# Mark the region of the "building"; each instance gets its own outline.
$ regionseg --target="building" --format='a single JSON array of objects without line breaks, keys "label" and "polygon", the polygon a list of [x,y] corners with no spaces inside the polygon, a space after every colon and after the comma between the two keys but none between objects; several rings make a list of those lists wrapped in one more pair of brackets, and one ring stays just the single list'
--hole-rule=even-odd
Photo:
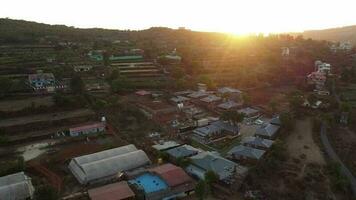
[{"label": "building", "polygon": [[238,102],[242,102],[242,91],[239,90],[234,88],[228,87],[223,87],[218,89],[218,94],[222,95],[220,96],[226,97],[231,100]]},{"label": "building", "polygon": [[96,123],[88,124],[76,127],[73,127],[69,129],[69,135],[73,137],[79,136],[82,135],[87,135],[95,133],[97,133],[105,131],[106,125],[106,123],[104,122],[100,122]]},{"label": "building", "polygon": [[85,72],[90,71],[93,67],[89,65],[80,65],[78,66],[74,66],[74,68],[73,68],[75,72]]},{"label": "building", "polygon": [[318,60],[318,61],[315,62],[316,71],[319,72],[323,73],[323,74],[327,75],[331,73],[331,64],[322,62]]},{"label": "building", "polygon": [[33,199],[34,192],[35,190],[32,184],[31,179],[31,178],[25,175],[23,171],[18,173],[12,174],[6,176],[0,177],[0,199],[3,200],[18,200]]},{"label": "building", "polygon": [[54,75],[51,73],[38,73],[36,74],[32,74],[28,75],[29,84],[35,91],[42,90],[50,92],[53,92],[55,89],[56,85],[56,81]]},{"label": "building", "polygon": [[212,123],[206,126],[201,127],[197,128],[192,132],[198,136],[211,138],[221,137],[227,134],[237,136],[239,132],[239,128],[236,126],[228,122],[225,122],[220,120],[218,121],[212,122]]},{"label": "building", "polygon": [[202,151],[193,147],[189,145],[184,145],[177,147],[167,150],[166,153],[174,160],[176,160],[180,158],[185,158],[193,156],[201,152],[203,152]]},{"label": "building", "polygon": [[69,164],[69,168],[72,173],[80,184],[90,184],[100,182],[109,181],[107,180],[117,179],[118,174],[128,171],[134,170],[148,165],[151,163],[148,157],[145,152],[141,150],[137,150],[136,146],[132,145],[128,145],[112,149],[78,157],[72,159]]},{"label": "building", "polygon": [[220,101],[222,98],[215,95],[210,95],[206,97],[205,97],[199,100],[206,103],[214,103]]},{"label": "building", "polygon": [[183,169],[174,165],[170,164],[165,164],[150,169],[138,175],[134,178],[129,181],[136,189],[139,193],[143,194],[145,200],[151,200],[174,199],[178,197],[183,197],[191,194],[194,189],[195,185],[194,181],[185,173]]},{"label": "building", "polygon": [[165,141],[163,142],[158,143],[160,144],[156,144],[152,146],[155,150],[162,151],[174,148],[180,146],[180,144],[174,141]]},{"label": "building", "polygon": [[289,47],[281,47],[282,52],[281,53],[282,56],[284,57],[288,57],[290,55],[290,51]]},{"label": "building", "polygon": [[90,199],[93,200],[134,200],[135,198],[135,194],[129,186],[127,182],[125,181],[120,181],[122,182],[118,182],[106,185],[101,187],[95,188],[88,190],[88,194]]},{"label": "building", "polygon": [[229,184],[233,183],[238,177],[242,179],[247,175],[248,169],[222,157],[211,152],[202,152],[190,158],[191,164],[186,167],[186,171],[190,174],[202,180],[206,179],[205,178],[205,173],[209,171],[213,172],[218,176],[220,181]]},{"label": "building", "polygon": [[245,107],[247,108],[239,109],[238,111],[239,113],[243,113],[246,117],[250,118],[257,117],[259,114],[259,110],[249,107]]},{"label": "building", "polygon": [[121,62],[113,63],[110,65],[112,69],[117,69],[121,75],[129,79],[135,79],[133,80],[141,79],[154,78],[158,80],[164,76],[163,71],[162,69],[153,62],[140,61],[140,62],[136,61],[134,62]]},{"label": "building", "polygon": [[218,109],[219,108],[223,110],[230,110],[238,107],[242,105],[242,103],[239,104],[234,101],[229,101],[231,100],[224,102],[218,105]]},{"label": "building", "polygon": [[281,126],[281,124],[282,124],[279,116],[277,116],[275,117],[270,120],[270,124],[277,125],[277,126]]},{"label": "building", "polygon": [[242,140],[242,144],[246,146],[258,149],[266,150],[270,148],[273,145],[274,141],[258,137],[248,136],[250,137],[246,137]]},{"label": "building", "polygon": [[197,92],[193,92],[188,95],[188,97],[196,99],[199,98],[205,97],[209,95],[209,93],[205,91],[195,91]]},{"label": "building", "polygon": [[177,104],[180,103],[184,103],[189,101],[190,99],[190,98],[182,96],[177,96],[170,98],[170,102],[171,100],[172,102]]},{"label": "building", "polygon": [[241,145],[240,145],[233,147],[227,154],[233,159],[234,159],[242,161],[250,161],[254,162],[260,160],[265,153],[265,151],[263,150],[257,149],[247,146]]},{"label": "building", "polygon": [[276,135],[280,127],[279,126],[268,123],[269,124],[264,124],[260,127],[257,129],[255,134],[257,137],[261,137],[267,139],[271,139],[275,138]]}]

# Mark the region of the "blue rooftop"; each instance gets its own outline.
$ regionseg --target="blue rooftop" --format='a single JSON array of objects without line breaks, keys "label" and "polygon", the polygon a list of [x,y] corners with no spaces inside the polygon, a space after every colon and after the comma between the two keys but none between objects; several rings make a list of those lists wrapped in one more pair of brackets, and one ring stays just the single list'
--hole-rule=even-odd
[{"label": "blue rooftop", "polygon": [[128,181],[133,184],[137,184],[139,186],[144,190],[146,194],[149,193],[158,192],[156,191],[164,190],[168,188],[168,185],[158,176],[154,175],[150,173],[146,173],[142,175],[135,178],[135,179]]}]

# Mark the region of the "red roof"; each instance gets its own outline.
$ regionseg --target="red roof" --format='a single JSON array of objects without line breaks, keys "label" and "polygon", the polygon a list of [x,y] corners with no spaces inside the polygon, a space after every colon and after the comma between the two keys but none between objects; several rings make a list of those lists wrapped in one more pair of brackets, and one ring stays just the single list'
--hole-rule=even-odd
[{"label": "red roof", "polygon": [[92,129],[97,128],[105,128],[105,123],[103,122],[99,122],[97,123],[89,124],[76,127],[75,127],[69,129],[72,133],[72,131],[75,132],[79,131]]},{"label": "red roof", "polygon": [[187,183],[192,182],[191,176],[190,178],[183,169],[172,164],[165,164],[151,169],[149,170],[157,174],[163,179],[164,179],[169,186],[172,187],[178,186]]},{"label": "red roof", "polygon": [[121,200],[125,199],[136,196],[128,185],[126,181],[121,181],[123,182],[119,182],[92,189],[88,190],[88,193],[91,200]]}]

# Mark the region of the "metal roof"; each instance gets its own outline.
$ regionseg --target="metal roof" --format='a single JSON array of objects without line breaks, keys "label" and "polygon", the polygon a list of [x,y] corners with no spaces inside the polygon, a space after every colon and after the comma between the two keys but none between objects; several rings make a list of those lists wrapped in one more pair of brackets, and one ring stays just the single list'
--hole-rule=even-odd
[{"label": "metal roof", "polygon": [[261,126],[261,127],[256,130],[256,135],[262,136],[273,137],[278,131],[279,130],[279,126],[274,125],[269,123],[270,124],[265,125],[265,124]]},{"label": "metal roof", "polygon": [[227,153],[230,155],[237,158],[241,156],[246,157],[253,159],[259,160],[264,154],[265,152],[264,150],[256,149],[254,148],[241,145],[239,145],[234,147]]},{"label": "metal roof", "polygon": [[1,177],[0,178],[0,199],[3,200],[17,200],[31,198],[33,197],[34,189],[30,178],[23,173],[25,172],[20,172],[18,173],[17,173]]},{"label": "metal roof", "polygon": [[84,184],[92,182],[109,177],[114,176],[120,172],[133,170],[134,169],[150,164],[150,161],[145,152],[141,150],[134,150],[137,148],[132,145],[128,145],[126,146],[117,148],[98,153],[76,158],[72,159],[69,165],[70,170],[80,183]]},{"label": "metal roof", "polygon": [[188,166],[188,170],[190,168],[194,170],[194,168],[199,168],[198,172],[201,171],[205,173],[208,171],[212,171],[216,173],[219,177],[220,181],[231,177],[235,172],[239,174],[243,174],[247,172],[247,168],[241,166],[235,163],[220,156],[214,154],[210,152],[203,152],[191,157],[191,161],[193,166]]},{"label": "metal roof", "polygon": [[184,184],[189,183],[193,181],[191,177],[187,175],[185,171],[181,168],[169,163],[167,164],[161,165],[148,170],[155,173],[161,177],[170,187],[175,187]]},{"label": "metal roof", "polygon": [[126,181],[122,181],[115,183],[106,185],[101,187],[95,188],[88,190],[88,193],[91,200],[121,200],[136,196],[129,186]]},{"label": "metal roof", "polygon": [[200,152],[202,151],[200,150],[195,148],[189,145],[183,145],[181,146],[167,150],[166,152],[172,157],[176,158],[182,158],[189,157],[195,155]]},{"label": "metal roof", "polygon": [[274,142],[273,140],[263,139],[264,138],[249,136],[251,137],[245,137],[242,141],[243,144],[247,144],[259,147],[268,148],[270,148]]}]

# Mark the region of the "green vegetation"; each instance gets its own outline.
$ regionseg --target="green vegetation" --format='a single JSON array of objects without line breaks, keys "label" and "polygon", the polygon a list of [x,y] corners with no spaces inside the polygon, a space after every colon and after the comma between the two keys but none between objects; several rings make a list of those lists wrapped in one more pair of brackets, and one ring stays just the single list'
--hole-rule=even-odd
[{"label": "green vegetation", "polygon": [[238,123],[240,123],[244,120],[245,116],[243,113],[240,113],[236,111],[226,111],[222,114],[221,118],[226,121],[228,121],[236,126],[238,126]]},{"label": "green vegetation", "polygon": [[17,157],[17,159],[9,161],[3,161],[1,164],[0,173],[0,177],[3,176],[19,172],[24,171],[26,166],[25,167],[25,163],[23,157],[21,156],[22,157]]},{"label": "green vegetation", "polygon": [[83,81],[80,76],[76,75],[71,79],[70,85],[72,92],[76,94],[83,94],[85,91],[85,85]]},{"label": "green vegetation", "polygon": [[328,163],[327,170],[330,176],[333,189],[334,189],[337,191],[346,192],[349,188],[349,183],[346,177],[342,175],[340,165],[337,163],[331,162],[333,163]]},{"label": "green vegetation", "polygon": [[34,199],[37,200],[55,200],[59,199],[58,193],[57,192],[52,186],[48,185],[40,185],[42,186],[37,186],[34,195]]},{"label": "green vegetation", "polygon": [[195,193],[198,199],[201,200],[205,199],[207,196],[207,185],[205,181],[201,180],[197,183],[195,190]]}]

